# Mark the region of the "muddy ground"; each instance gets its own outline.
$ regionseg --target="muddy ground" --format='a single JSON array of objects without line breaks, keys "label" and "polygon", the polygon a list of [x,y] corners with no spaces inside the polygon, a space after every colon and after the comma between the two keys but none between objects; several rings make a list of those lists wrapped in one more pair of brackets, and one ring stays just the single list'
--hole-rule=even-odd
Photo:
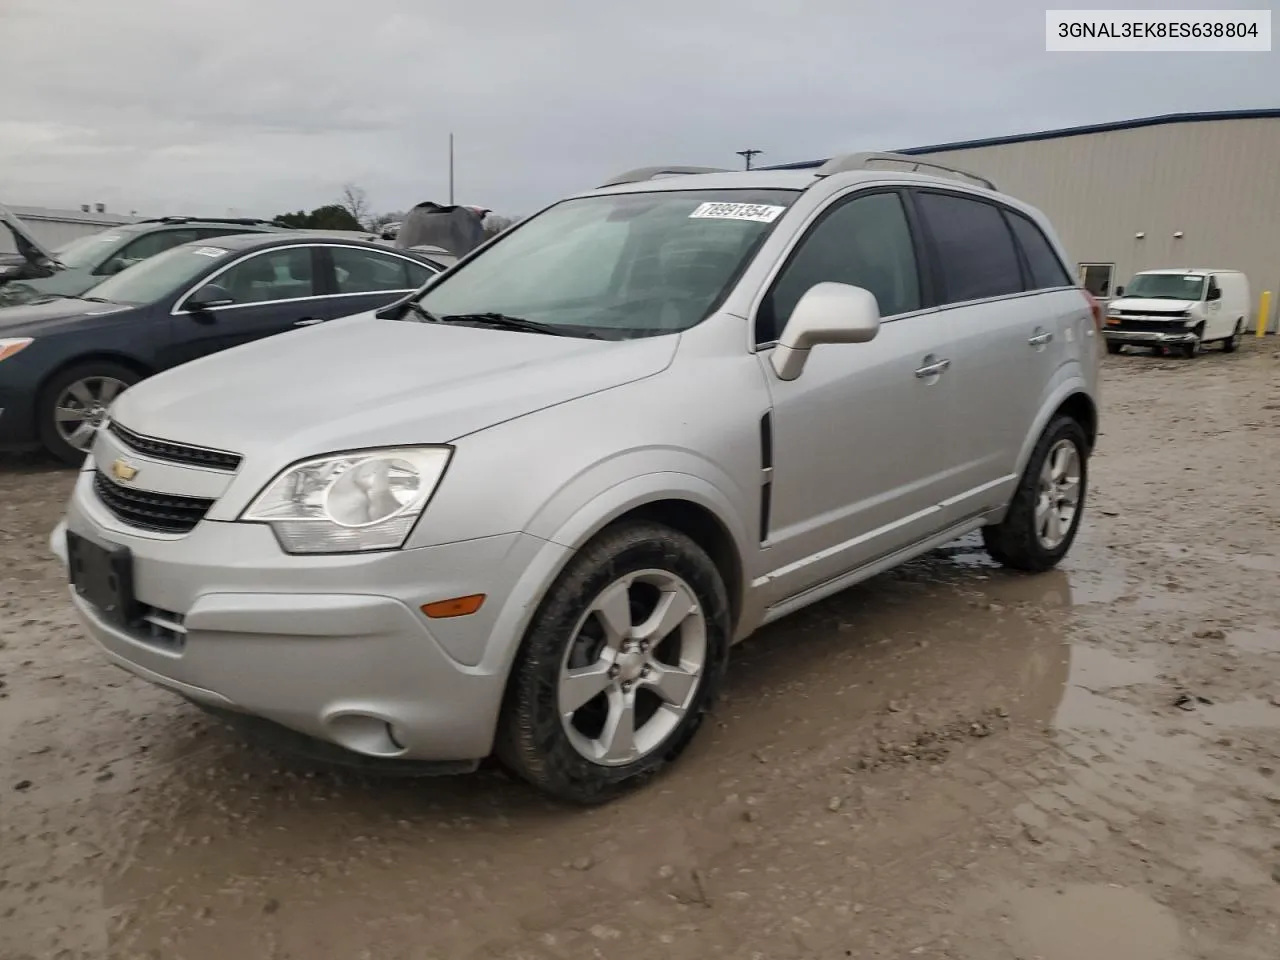
[{"label": "muddy ground", "polygon": [[955,958],[959,960],[1276,960],[1280,951],[1280,347],[1270,338],[1232,357],[1213,352],[1191,362],[1129,355],[1106,360],[1104,425],[1083,532],[1062,571],[1029,578],[994,569],[971,538],[772,626],[737,650],[727,702],[681,763],[650,789],[604,810],[559,809],[493,772],[455,780],[372,780],[279,760],[170,696],[106,664],[74,625],[60,570],[45,548],[72,478],[29,458],[0,464],[0,958],[451,960],[455,958]]}]

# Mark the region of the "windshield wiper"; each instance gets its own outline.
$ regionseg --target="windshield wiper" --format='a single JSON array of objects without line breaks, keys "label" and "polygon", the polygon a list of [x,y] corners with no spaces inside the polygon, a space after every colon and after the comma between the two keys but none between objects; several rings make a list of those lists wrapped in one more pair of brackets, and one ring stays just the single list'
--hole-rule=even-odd
[{"label": "windshield wiper", "polygon": [[496,328],[524,332],[545,334],[559,336],[578,336],[595,339],[602,339],[597,335],[585,330],[568,330],[563,327],[533,321],[496,312],[443,315],[439,320],[444,323],[473,323],[491,326]]}]

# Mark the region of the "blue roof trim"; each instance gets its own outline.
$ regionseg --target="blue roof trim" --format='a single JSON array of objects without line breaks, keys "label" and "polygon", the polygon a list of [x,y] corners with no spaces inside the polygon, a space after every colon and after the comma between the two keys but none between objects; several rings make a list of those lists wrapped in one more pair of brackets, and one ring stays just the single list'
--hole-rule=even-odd
[{"label": "blue roof trim", "polygon": [[[1280,119],[1280,108],[1179,113],[1122,121],[1109,122],[1021,134],[908,148],[892,151],[906,155],[921,155],[941,152],[1039,141],[1107,132],[1119,131],[1177,123],[1208,122],[1230,120],[1265,119]],[[825,160],[802,161],[755,168],[762,170],[800,170],[820,167]]]}]

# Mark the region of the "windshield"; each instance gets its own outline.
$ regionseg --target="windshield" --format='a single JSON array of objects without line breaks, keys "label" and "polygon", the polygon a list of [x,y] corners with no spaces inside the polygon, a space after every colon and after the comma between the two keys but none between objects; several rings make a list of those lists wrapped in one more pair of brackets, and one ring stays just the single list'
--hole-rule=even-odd
[{"label": "windshield", "polygon": [[122,241],[126,239],[126,235],[117,229],[109,229],[90,235],[77,238],[52,251],[58,259],[66,268],[73,269],[88,267],[95,267],[116,249]]},{"label": "windshield", "polygon": [[200,243],[194,243],[175,247],[136,263],[93,287],[84,294],[84,298],[96,298],[120,303],[143,304],[152,303],[171,293],[177,292],[177,288],[189,282],[228,253],[225,249]]},{"label": "windshield", "polygon": [[621,339],[678,332],[696,325],[713,309],[774,224],[799,193],[787,190],[704,190],[602,195],[563,201],[523,224],[472,261],[426,289],[419,302],[428,312],[442,318],[480,314],[500,314],[557,327],[558,332]]},{"label": "windshield", "polygon": [[1201,301],[1205,278],[1202,274],[1136,274],[1125,290],[1125,296],[1155,299],[1168,299],[1192,301]]}]

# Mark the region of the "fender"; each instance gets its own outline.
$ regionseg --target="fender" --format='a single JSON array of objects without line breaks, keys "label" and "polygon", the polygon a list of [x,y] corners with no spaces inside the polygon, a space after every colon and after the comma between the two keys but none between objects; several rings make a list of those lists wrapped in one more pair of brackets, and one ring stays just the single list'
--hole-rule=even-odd
[{"label": "fender", "polygon": [[1021,478],[1034,448],[1050,419],[1067,398],[1076,394],[1084,394],[1097,409],[1097,399],[1091,391],[1083,375],[1081,365],[1076,361],[1069,361],[1056,372],[1031,428],[1024,440],[1017,459],[1016,476]]},{"label": "fender", "polygon": [[540,600],[579,549],[610,523],[634,509],[662,500],[684,500],[702,507],[714,515],[730,534],[745,572],[751,541],[729,497],[721,489],[700,477],[676,472],[662,472],[641,475],[615,484],[601,491],[575,511],[549,536],[527,532],[545,541],[518,581],[495,624],[481,664],[476,668],[478,672],[507,674]]}]

